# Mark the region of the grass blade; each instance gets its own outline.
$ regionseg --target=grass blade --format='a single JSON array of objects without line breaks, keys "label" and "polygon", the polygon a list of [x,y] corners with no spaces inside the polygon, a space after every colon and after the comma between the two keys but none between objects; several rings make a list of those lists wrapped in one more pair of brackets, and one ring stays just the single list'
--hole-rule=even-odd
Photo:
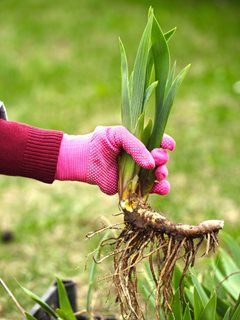
[{"label": "grass blade", "polygon": [[36,320],[38,319],[34,317],[30,314],[26,312],[25,315],[26,319],[29,320]]},{"label": "grass blade", "polygon": [[240,295],[238,299],[238,300],[234,309],[230,317],[231,320],[239,320],[240,318]]},{"label": "grass blade", "polygon": [[223,320],[230,320],[230,314],[231,308],[229,307],[224,316]]},{"label": "grass blade", "polygon": [[143,132],[144,124],[144,118],[145,116],[143,112],[139,117],[137,121],[136,127],[134,133],[134,134],[137,138],[141,140]]},{"label": "grass blade", "polygon": [[69,300],[67,293],[62,281],[58,277],[57,279],[57,283],[59,302],[61,311],[65,314],[68,320],[76,320],[76,318],[73,311],[70,303]]},{"label": "grass blade", "polygon": [[145,91],[144,99],[143,104],[143,106],[145,106],[149,100],[153,92],[157,86],[158,82],[159,81],[156,81],[154,82],[150,85],[148,87]]},{"label": "grass blade", "polygon": [[152,50],[154,62],[155,79],[158,83],[156,90],[155,114],[154,126],[152,137],[150,145],[150,150],[159,145],[161,138],[159,134],[159,124],[162,121],[161,116],[161,111],[163,107],[165,89],[169,71],[169,65],[170,59],[168,46],[166,40],[162,31],[155,17],[154,17],[153,21],[152,30]]},{"label": "grass blade", "polygon": [[2,287],[6,292],[8,295],[12,300],[20,312],[24,315],[25,315],[25,311],[24,309],[17,300],[13,294],[4,281],[0,278],[0,286],[2,286]]},{"label": "grass blade", "polygon": [[218,280],[222,285],[235,300],[237,300],[239,295],[240,281],[240,270],[235,262],[231,257],[231,256],[226,253],[222,248],[221,250],[220,259],[222,267],[223,267],[223,273],[216,265],[216,273],[215,273]]},{"label": "grass blade", "polygon": [[[225,315],[229,307],[229,304],[225,303],[228,301],[225,301],[221,298],[219,294],[217,296],[217,312],[222,318]],[[209,297],[211,296],[211,291],[204,286],[203,287]]]},{"label": "grass blade", "polygon": [[184,320],[192,320],[191,314],[190,311],[189,305],[187,304],[184,312],[183,319]]},{"label": "grass blade", "polygon": [[155,288],[153,283],[152,275],[149,269],[149,267],[145,262],[142,272],[142,277],[140,277],[141,284],[144,286],[144,292],[143,292],[147,298],[150,302],[154,310],[155,306],[155,297],[154,299],[155,293]]},{"label": "grass blade", "polygon": [[150,48],[148,56],[147,68],[146,71],[145,88],[146,91],[146,88],[150,85],[151,77],[152,79],[153,67],[153,57],[152,48]]},{"label": "grass blade", "polygon": [[142,142],[146,145],[148,145],[149,140],[152,132],[152,128],[153,124],[152,119],[149,119],[147,124],[143,131],[142,138]]},{"label": "grass blade", "polygon": [[175,33],[177,29],[176,27],[173,28],[168,31],[169,32],[164,33],[164,38],[165,36],[166,41],[169,41],[171,38]]},{"label": "grass blade", "polygon": [[172,302],[172,311],[174,315],[174,319],[177,320],[182,320],[183,315],[182,304],[180,298],[180,291],[179,289],[175,292]]},{"label": "grass blade", "polygon": [[232,238],[229,234],[223,232],[221,235],[222,235],[223,241],[227,246],[232,256],[234,261],[238,266],[240,269],[240,258],[239,260],[240,254],[240,247],[236,240]]},{"label": "grass blade", "polygon": [[216,318],[216,301],[217,301],[216,297],[216,293],[214,291],[214,293],[203,310],[203,311],[200,316],[199,320],[215,320]]},{"label": "grass blade", "polygon": [[166,92],[168,93],[171,87],[175,76],[176,66],[176,61],[174,61],[173,65],[169,73],[166,86]]},{"label": "grass blade", "polygon": [[25,293],[27,295],[35,302],[41,306],[43,310],[47,312],[48,314],[52,316],[53,316],[56,320],[58,317],[54,310],[39,297],[35,294],[29,290],[21,286],[20,286]]},{"label": "grass blade", "polygon": [[122,105],[121,113],[122,117],[122,123],[130,132],[132,128],[131,122],[130,103],[129,89],[128,68],[128,64],[125,49],[121,40],[122,39],[119,39],[119,43],[121,56],[121,91],[122,99],[121,97]]},{"label": "grass blade", "polygon": [[[153,310],[155,307],[155,300],[153,294],[153,292],[150,292],[148,288],[144,285],[146,284],[142,284],[141,287],[142,288],[141,292],[145,298],[147,302],[148,301],[149,301]],[[141,284],[141,281],[138,282]]]},{"label": "grass blade", "polygon": [[202,301],[199,294],[197,289],[195,287],[194,289],[194,319],[199,319],[199,317],[204,307],[202,303]]},{"label": "grass blade", "polygon": [[[146,86],[148,86],[150,81],[153,67],[153,56],[152,47],[149,52],[148,62],[147,66],[146,81]],[[172,29],[165,33],[164,32],[164,36],[167,42],[169,41],[174,34],[177,28],[176,27]]]},{"label": "grass blade", "polygon": [[194,275],[192,275],[191,278],[194,286],[197,291],[203,305],[204,308],[207,304],[209,300],[209,299],[202,286],[199,282],[196,276]]},{"label": "grass blade", "polygon": [[153,18],[153,14],[151,9],[146,27],[143,33],[138,49],[134,65],[132,83],[132,91],[131,102],[130,107],[131,105],[132,123],[132,128],[134,129],[136,125],[138,119],[143,110],[144,92],[145,92],[147,68],[148,64],[149,51],[151,44],[151,35]]},{"label": "grass blade", "polygon": [[[147,263],[145,263],[141,275],[142,273],[142,277],[139,278],[140,282],[138,287],[143,289],[139,292],[146,298],[146,300],[150,302],[153,311],[155,309],[156,305],[155,297],[156,289],[154,285],[154,280],[153,280],[151,272]],[[166,320],[165,315],[164,317],[163,311],[161,308],[159,311],[159,315],[161,320]]]},{"label": "grass blade", "polygon": [[109,237],[110,232],[108,231],[106,231],[99,244],[96,251],[95,256],[95,260],[93,260],[91,265],[89,277],[89,282],[88,280],[89,285],[87,294],[87,298],[86,309],[88,314],[91,314],[92,310],[92,299],[94,286],[95,280],[96,269],[96,265],[97,265],[95,261],[99,259],[100,258],[101,250],[101,243]]},{"label": "grass blade", "polygon": [[[60,309],[56,309],[56,312],[59,317],[58,320],[70,320],[66,313],[64,312]],[[74,319],[76,320],[76,316]]]},{"label": "grass blade", "polygon": [[172,84],[172,85],[166,97],[165,97],[163,106],[159,110],[158,114],[156,115],[155,126],[155,131],[153,131],[152,137],[149,148],[152,149],[158,146],[160,141],[162,140],[163,133],[164,133],[167,122],[176,93],[182,82],[190,66],[191,65],[188,65],[179,73]]},{"label": "grass blade", "polygon": [[194,295],[192,291],[188,288],[185,288],[184,293],[185,291],[185,295],[188,301],[191,303],[192,307],[194,307]]}]

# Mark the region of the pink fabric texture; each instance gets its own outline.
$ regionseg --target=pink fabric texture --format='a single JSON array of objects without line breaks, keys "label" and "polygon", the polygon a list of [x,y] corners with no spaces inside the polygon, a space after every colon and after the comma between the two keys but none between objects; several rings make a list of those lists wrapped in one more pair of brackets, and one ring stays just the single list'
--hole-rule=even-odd
[{"label": "pink fabric texture", "polygon": [[155,161],[155,163],[157,166],[161,166],[166,164],[169,159],[169,156],[166,150],[158,148],[151,150],[151,153]]},{"label": "pink fabric texture", "polygon": [[174,139],[170,136],[166,134],[164,134],[163,137],[161,144],[161,148],[172,151],[175,149],[176,144]]},{"label": "pink fabric texture", "polygon": [[163,181],[155,182],[154,185],[152,189],[152,193],[155,193],[161,195],[167,195],[170,191],[170,183],[166,180],[161,180]]},{"label": "pink fabric texture", "polygon": [[[117,157],[122,149],[132,156],[136,163],[142,167],[148,169],[154,169],[156,162],[165,165],[167,160],[166,151],[156,148],[152,155],[142,143],[125,128],[121,126],[104,127],[98,126],[93,133],[85,135],[76,135],[76,136],[64,134],[61,144],[55,178],[58,180],[68,180],[81,181],[96,185],[98,185],[103,192],[109,195],[117,194],[118,188],[118,168]],[[167,175],[167,170],[165,166],[159,165],[158,172],[158,176],[160,181],[155,183],[153,191],[160,194],[167,194],[170,189],[169,184],[165,179]],[[162,145],[168,149],[173,150],[175,146],[175,142],[170,136],[164,135]]]},{"label": "pink fabric texture", "polygon": [[168,170],[166,166],[167,165],[163,165],[158,167],[157,168],[155,172],[156,179],[160,181],[166,179],[166,178],[168,175]]}]

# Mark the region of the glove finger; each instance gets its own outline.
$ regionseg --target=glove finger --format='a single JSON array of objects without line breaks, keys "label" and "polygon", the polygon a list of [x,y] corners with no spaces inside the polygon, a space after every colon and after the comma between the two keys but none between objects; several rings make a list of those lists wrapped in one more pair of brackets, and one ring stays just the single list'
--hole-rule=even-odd
[{"label": "glove finger", "polygon": [[140,166],[146,169],[153,169],[155,166],[155,162],[152,155],[151,154],[140,140],[139,140],[133,135],[124,127],[120,126],[117,126],[112,128],[114,136],[114,140],[115,146],[119,146],[117,147],[122,148],[130,155],[131,155],[135,162]]},{"label": "glove finger", "polygon": [[168,170],[166,165],[164,165],[157,167],[157,168],[155,172],[156,179],[159,181],[164,180],[165,180],[168,175]]},{"label": "glove finger", "polygon": [[153,187],[151,193],[155,193],[159,195],[167,195],[170,191],[170,183],[166,180],[161,180],[163,181],[155,182]]},{"label": "glove finger", "polygon": [[169,160],[169,156],[167,152],[168,151],[158,148],[156,148],[152,150],[151,153],[155,161],[155,163],[157,166],[161,166],[165,164],[167,164],[165,163]]},{"label": "glove finger", "polygon": [[163,137],[161,144],[161,148],[172,151],[175,149],[176,143],[175,141],[170,135],[164,134]]}]

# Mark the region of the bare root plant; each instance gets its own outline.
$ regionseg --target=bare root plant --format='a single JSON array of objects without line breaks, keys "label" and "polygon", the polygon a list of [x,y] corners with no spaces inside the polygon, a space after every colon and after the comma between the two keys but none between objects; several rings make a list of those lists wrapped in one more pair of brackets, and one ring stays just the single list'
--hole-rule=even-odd
[{"label": "bare root plant", "polygon": [[[223,226],[223,221],[211,220],[205,221],[196,226],[183,224],[176,224],[172,223],[163,216],[152,210],[150,206],[145,203],[138,203],[132,212],[123,210],[125,225],[118,237],[106,239],[101,246],[110,245],[114,245],[114,250],[106,256],[101,258],[95,262],[99,263],[112,256],[114,260],[114,269],[113,280],[117,293],[117,301],[120,303],[121,313],[125,319],[145,319],[143,310],[139,297],[137,275],[138,267],[143,260],[148,260],[151,272],[155,285],[155,291],[156,319],[160,320],[159,311],[161,307],[166,315],[171,309],[170,302],[172,295],[172,280],[174,268],[179,259],[183,260],[182,275],[181,280],[179,284],[180,288],[183,279],[189,268],[193,266],[195,261],[196,256],[203,242],[205,242],[205,248],[204,255],[208,254],[218,246],[218,232]],[[110,226],[102,229],[104,230],[113,228]]]},{"label": "bare root plant", "polygon": [[[215,220],[208,220],[196,225],[177,224],[173,223],[150,207],[147,200],[155,180],[155,171],[140,168],[124,150],[119,157],[119,190],[120,208],[124,218],[124,226],[118,237],[105,241],[104,245],[111,243],[115,246],[111,253],[99,260],[99,262],[113,256],[114,262],[114,271],[113,278],[122,315],[124,319],[145,319],[144,312],[139,299],[138,282],[138,271],[142,261],[148,261],[155,287],[153,294],[155,295],[156,319],[160,319],[159,311],[161,307],[166,314],[171,308],[170,303],[173,291],[171,286],[174,269],[179,258],[183,261],[182,280],[190,267],[194,265],[197,253],[202,243],[205,242],[205,255],[214,250],[218,243],[218,231],[223,228],[223,221]],[[149,9],[148,21],[139,44],[131,76],[128,75],[128,65],[126,53],[123,45],[120,40],[122,88],[122,123],[128,130],[144,143],[149,151],[159,147],[177,90],[190,67],[186,66],[175,76],[175,63],[171,64],[170,59],[168,43],[175,32],[176,28],[164,33],[158,23],[151,8]],[[155,92],[155,113],[153,117],[148,118],[147,108],[150,96]]]},{"label": "bare root plant", "polygon": [[138,296],[137,279],[137,265],[144,259],[148,260],[153,279],[154,279],[156,289],[155,293],[156,319],[160,319],[159,312],[161,306],[165,313],[171,311],[170,302],[172,295],[172,280],[174,268],[178,260],[182,259],[184,263],[182,274],[182,280],[190,266],[194,265],[196,255],[204,239],[206,240],[205,255],[214,250],[218,243],[217,235],[219,231],[223,226],[223,221],[205,221],[197,226],[193,226],[181,224],[174,224],[158,213],[151,210],[149,206],[145,205],[131,213],[125,211],[125,228],[121,233],[116,243],[114,258],[114,266],[115,272],[113,278],[121,308],[122,314],[124,314],[126,319],[144,319],[144,315],[141,308]]}]

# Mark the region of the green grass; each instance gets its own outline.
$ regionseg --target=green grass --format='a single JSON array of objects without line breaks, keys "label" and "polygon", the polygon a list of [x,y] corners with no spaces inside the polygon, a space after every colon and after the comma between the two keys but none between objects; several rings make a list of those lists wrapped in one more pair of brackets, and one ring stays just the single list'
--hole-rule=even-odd
[{"label": "green grass", "polygon": [[[101,1],[91,0],[50,2],[46,1],[5,1],[0,1],[0,97],[6,104],[10,119],[41,127],[59,129],[71,134],[86,133],[92,130],[98,125],[120,124],[120,58],[118,40],[120,35],[128,50],[130,65],[145,23],[148,7],[152,5],[164,31],[177,26],[176,40],[171,43],[172,57],[177,59],[179,68],[191,62],[191,69],[181,88],[173,108],[167,131],[175,137],[177,144],[176,151],[172,154],[169,166],[172,190],[168,198],[153,197],[154,205],[177,221],[195,222],[213,217],[226,220],[226,229],[239,238],[239,174],[240,140],[239,129],[239,94],[233,90],[234,83],[239,80],[239,22],[237,2],[218,1],[193,3],[189,1],[176,7],[177,1],[166,2],[152,1]],[[99,227],[101,214],[113,222],[117,220],[110,215],[117,212],[117,198],[102,195],[97,187],[68,182],[57,182],[50,186],[26,179],[0,176],[1,201],[0,224],[2,229],[13,229],[17,240],[9,245],[0,244],[0,276],[5,280],[24,306],[29,307],[30,303],[18,287],[15,278],[23,285],[41,295],[56,276],[73,278],[78,282],[81,307],[86,300],[88,272],[84,270],[85,257],[94,247],[98,239],[85,241],[85,233]],[[0,320],[17,318],[17,312],[4,293],[0,290]],[[100,289],[95,292],[96,307],[115,309],[107,303],[105,298],[99,303]],[[99,286],[107,292],[108,282],[100,282]],[[109,271],[104,263],[101,275]]]}]

